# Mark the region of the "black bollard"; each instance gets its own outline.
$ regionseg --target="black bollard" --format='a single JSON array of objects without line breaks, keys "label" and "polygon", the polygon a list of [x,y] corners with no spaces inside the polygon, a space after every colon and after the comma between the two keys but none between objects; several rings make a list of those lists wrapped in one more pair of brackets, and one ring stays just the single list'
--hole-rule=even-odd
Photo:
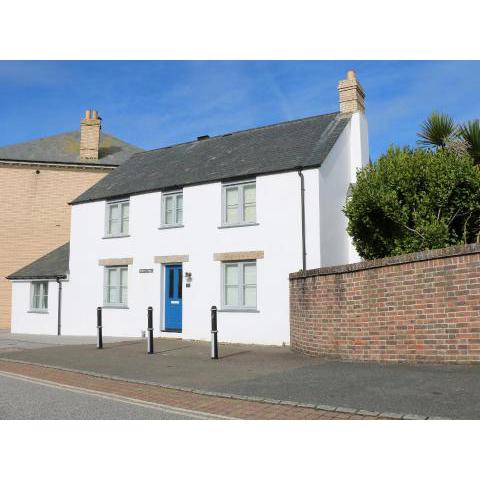
[{"label": "black bollard", "polygon": [[218,359],[218,340],[217,319],[217,307],[212,305],[211,310],[211,359]]},{"label": "black bollard", "polygon": [[153,309],[150,305],[150,307],[148,307],[148,347],[147,353],[149,354],[153,354],[154,352],[153,330]]},{"label": "black bollard", "polygon": [[97,348],[99,349],[103,349],[102,326],[102,307],[97,307]]}]

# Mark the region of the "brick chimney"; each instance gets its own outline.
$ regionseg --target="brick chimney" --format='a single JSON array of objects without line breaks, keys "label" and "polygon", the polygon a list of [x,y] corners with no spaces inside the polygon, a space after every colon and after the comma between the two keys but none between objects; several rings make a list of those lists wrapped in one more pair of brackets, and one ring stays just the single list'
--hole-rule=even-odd
[{"label": "brick chimney", "polygon": [[348,70],[346,79],[339,81],[338,87],[340,111],[342,113],[346,113],[365,112],[365,94],[361,85],[358,81],[354,70]]},{"label": "brick chimney", "polygon": [[98,115],[97,111],[93,110],[86,110],[85,117],[81,120],[80,133],[80,159],[85,160],[98,160],[99,154],[100,133],[101,125],[101,119]]}]

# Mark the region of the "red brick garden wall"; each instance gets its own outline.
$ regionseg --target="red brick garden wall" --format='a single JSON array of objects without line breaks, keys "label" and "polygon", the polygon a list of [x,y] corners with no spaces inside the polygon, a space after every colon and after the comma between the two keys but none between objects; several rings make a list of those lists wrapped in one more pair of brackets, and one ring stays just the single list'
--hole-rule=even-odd
[{"label": "red brick garden wall", "polygon": [[472,244],[353,264],[298,272],[290,274],[290,311],[291,345],[294,350],[311,355],[345,359],[394,362],[475,363],[480,363],[480,244]]}]

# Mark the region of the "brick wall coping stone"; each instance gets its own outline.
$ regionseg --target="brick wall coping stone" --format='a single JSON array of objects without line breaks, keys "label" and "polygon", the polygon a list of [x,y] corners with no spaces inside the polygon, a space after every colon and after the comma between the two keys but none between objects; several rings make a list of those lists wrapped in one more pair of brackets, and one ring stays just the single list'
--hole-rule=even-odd
[{"label": "brick wall coping stone", "polygon": [[359,262],[357,263],[318,268],[295,272],[289,275],[290,280],[312,277],[346,273],[366,270],[408,263],[418,262],[436,259],[475,254],[480,252],[480,243],[473,243],[475,244],[457,245],[440,249],[426,250],[409,254]]}]

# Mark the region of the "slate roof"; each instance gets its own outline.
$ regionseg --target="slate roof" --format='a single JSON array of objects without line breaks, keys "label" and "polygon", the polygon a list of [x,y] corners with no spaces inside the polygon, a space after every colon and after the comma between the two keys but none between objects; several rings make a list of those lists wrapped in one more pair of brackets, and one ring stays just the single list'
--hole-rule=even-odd
[{"label": "slate roof", "polygon": [[5,278],[10,280],[21,279],[26,279],[66,277],[69,267],[69,256],[70,244],[68,243],[56,249]]},{"label": "slate roof", "polygon": [[232,133],[135,154],[125,163],[102,179],[72,202],[73,204],[106,199],[203,183],[292,170],[304,167],[320,166],[349,121],[351,116],[336,112]]},{"label": "slate roof", "polygon": [[99,160],[88,160],[80,159],[79,153],[80,145],[80,130],[74,131],[37,139],[27,142],[0,147],[0,161],[5,160],[12,160],[30,162],[72,164],[82,164],[116,166],[120,165],[134,154],[143,150],[133,145],[127,143],[109,134],[101,132],[100,141],[99,156]]}]

